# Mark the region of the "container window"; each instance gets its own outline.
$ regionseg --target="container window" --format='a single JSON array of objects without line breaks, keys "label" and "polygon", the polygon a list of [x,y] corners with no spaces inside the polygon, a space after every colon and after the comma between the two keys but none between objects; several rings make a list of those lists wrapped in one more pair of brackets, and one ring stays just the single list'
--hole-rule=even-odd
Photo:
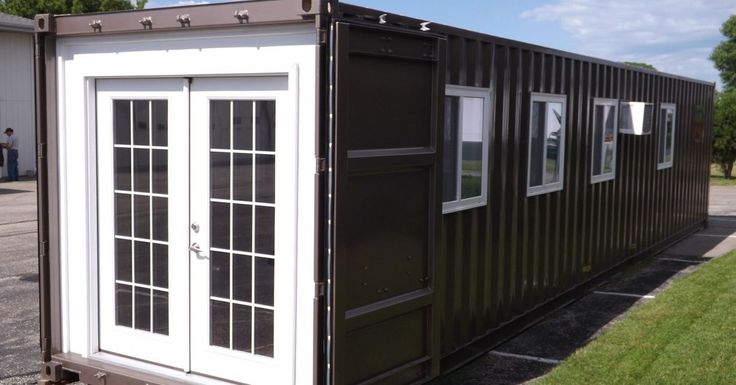
[{"label": "container window", "polygon": [[532,196],[563,189],[564,173],[564,155],[566,96],[545,94],[533,93],[531,99],[528,168],[528,183],[527,196]]},{"label": "container window", "polygon": [[675,123],[676,121],[676,109],[675,104],[667,103],[661,103],[660,110],[658,136],[658,169],[664,169],[672,167],[674,155]]},{"label": "container window", "polygon": [[594,138],[592,156],[592,174],[591,183],[595,183],[615,179],[616,165],[617,116],[618,101],[610,99],[595,99],[594,103],[593,120],[593,134]]},{"label": "container window", "polygon": [[490,120],[490,90],[485,88],[465,87],[448,85],[446,91],[445,107],[443,173],[443,213],[448,213],[486,205],[486,197],[488,173],[488,131]]}]

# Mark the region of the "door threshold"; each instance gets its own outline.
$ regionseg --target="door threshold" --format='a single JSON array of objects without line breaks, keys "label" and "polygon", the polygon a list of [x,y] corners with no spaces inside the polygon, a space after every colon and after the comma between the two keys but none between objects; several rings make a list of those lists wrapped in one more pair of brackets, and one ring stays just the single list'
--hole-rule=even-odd
[{"label": "door threshold", "polygon": [[179,384],[204,385],[232,385],[237,383],[214,378],[193,373],[188,373],[181,370],[134,359],[134,358],[125,357],[110,353],[104,352],[97,352],[88,356],[88,360],[117,366],[123,369],[129,369],[136,372],[169,379]]}]

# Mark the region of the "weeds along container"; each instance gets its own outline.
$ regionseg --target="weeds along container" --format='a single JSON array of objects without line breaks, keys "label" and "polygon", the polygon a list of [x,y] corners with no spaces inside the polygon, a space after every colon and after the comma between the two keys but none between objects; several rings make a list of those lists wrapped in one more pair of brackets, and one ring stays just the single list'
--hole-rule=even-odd
[{"label": "weeds along container", "polygon": [[631,259],[652,254],[704,225],[706,219],[714,84],[622,65],[336,2],[273,0],[82,15],[40,15],[35,18],[38,140],[42,379],[45,385],[77,380],[90,384],[411,384],[429,381],[489,349]]}]

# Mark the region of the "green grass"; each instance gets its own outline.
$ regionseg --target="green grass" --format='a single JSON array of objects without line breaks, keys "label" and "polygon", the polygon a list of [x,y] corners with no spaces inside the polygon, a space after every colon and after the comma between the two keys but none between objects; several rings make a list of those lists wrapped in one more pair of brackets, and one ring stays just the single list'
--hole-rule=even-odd
[{"label": "green grass", "polygon": [[462,170],[465,171],[475,171],[480,172],[482,167],[481,166],[481,161],[477,160],[462,160]]},{"label": "green grass", "polygon": [[736,250],[719,259],[708,263],[699,270],[674,284],[655,299],[633,310],[625,319],[614,325],[599,338],[577,352],[548,375],[535,384],[587,385],[602,384],[628,385],[679,384],[705,385],[736,384]]},{"label": "green grass", "polygon": [[481,178],[474,176],[467,176],[463,175],[461,178],[461,198],[466,198],[478,196],[481,194]]},{"label": "green grass", "polygon": [[[732,175],[732,179],[725,179],[721,169],[718,165],[712,163],[711,167],[710,184],[714,186],[736,186],[736,175]],[[734,170],[736,173],[736,166]]]}]

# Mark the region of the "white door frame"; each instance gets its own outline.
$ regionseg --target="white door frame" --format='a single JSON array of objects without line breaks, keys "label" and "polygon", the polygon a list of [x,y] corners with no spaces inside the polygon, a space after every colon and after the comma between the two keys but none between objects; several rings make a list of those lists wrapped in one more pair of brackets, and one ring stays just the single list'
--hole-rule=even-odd
[{"label": "white door frame", "polygon": [[[64,37],[57,41],[58,138],[61,283],[62,352],[78,354],[88,359],[144,368],[172,378],[183,378],[180,371],[105,353],[99,352],[97,308],[97,276],[96,138],[94,84],[97,79],[132,78],[146,79],[165,77],[227,77],[289,75],[289,89],[296,91],[298,122],[298,197],[299,209],[297,238],[299,254],[297,260],[297,330],[294,380],[301,384],[311,384],[314,377],[314,286],[316,195],[318,189],[315,158],[318,150],[316,140],[317,38],[313,25],[303,24],[244,28],[218,31],[185,31],[87,37]],[[188,380],[198,383],[218,382],[212,379],[187,374]],[[303,74],[296,83],[297,68]]]}]

